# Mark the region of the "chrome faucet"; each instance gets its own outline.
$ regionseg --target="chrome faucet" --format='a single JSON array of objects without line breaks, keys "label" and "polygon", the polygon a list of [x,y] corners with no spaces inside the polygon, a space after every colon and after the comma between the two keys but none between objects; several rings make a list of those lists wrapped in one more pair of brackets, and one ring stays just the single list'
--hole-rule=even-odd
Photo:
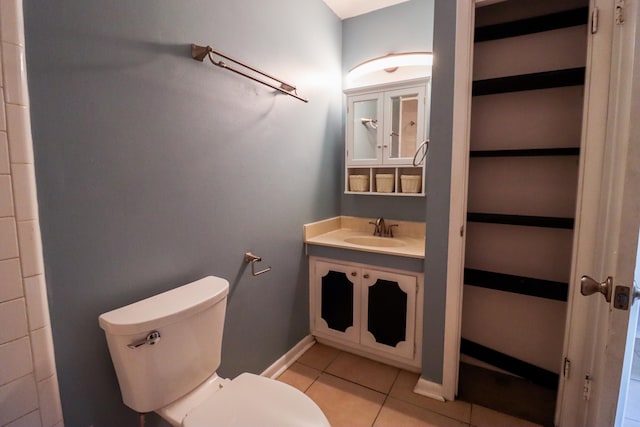
[{"label": "chrome faucet", "polygon": [[374,236],[378,236],[382,237],[386,232],[386,227],[385,223],[384,218],[380,217],[375,220],[375,222],[368,222],[371,224],[375,226],[373,234]]},{"label": "chrome faucet", "polygon": [[380,217],[373,222],[368,222],[375,226],[373,234],[374,236],[387,237],[393,237],[393,227],[397,227],[399,224],[392,224],[388,226],[386,224],[384,218]]}]

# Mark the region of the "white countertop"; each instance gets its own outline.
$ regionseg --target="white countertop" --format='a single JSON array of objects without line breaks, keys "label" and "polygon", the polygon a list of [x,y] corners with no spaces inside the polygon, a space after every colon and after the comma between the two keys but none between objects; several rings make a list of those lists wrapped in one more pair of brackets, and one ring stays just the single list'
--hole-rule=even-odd
[{"label": "white countertop", "polygon": [[386,225],[399,224],[393,228],[394,237],[377,237],[372,240],[377,240],[384,244],[395,245],[393,246],[382,246],[350,243],[346,240],[357,238],[364,238],[373,237],[374,226],[368,223],[375,221],[375,218],[365,218],[340,216],[304,225],[304,243],[309,244],[376,253],[424,259],[425,250],[426,227],[425,223],[404,221],[396,221],[392,219],[385,219]]}]

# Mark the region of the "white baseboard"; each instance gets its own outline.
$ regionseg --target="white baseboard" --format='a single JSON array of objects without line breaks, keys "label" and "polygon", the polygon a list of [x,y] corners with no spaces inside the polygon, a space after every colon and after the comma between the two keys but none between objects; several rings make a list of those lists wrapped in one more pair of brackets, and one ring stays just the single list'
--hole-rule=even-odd
[{"label": "white baseboard", "polygon": [[316,341],[312,335],[308,335],[305,337],[286,353],[260,374],[262,376],[274,379],[280,375],[288,368],[310,348]]},{"label": "white baseboard", "polygon": [[413,390],[415,394],[416,393],[436,400],[444,402],[446,400],[443,396],[443,385],[439,384],[428,381],[420,377]]}]

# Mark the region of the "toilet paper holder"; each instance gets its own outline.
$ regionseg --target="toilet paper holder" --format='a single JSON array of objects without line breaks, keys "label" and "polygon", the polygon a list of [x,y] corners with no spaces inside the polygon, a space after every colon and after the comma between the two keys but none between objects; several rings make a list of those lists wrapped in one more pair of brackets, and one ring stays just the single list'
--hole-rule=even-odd
[{"label": "toilet paper holder", "polygon": [[251,272],[253,276],[257,276],[265,273],[271,270],[271,266],[268,267],[262,270],[256,272],[255,269],[255,264],[262,261],[261,257],[257,256],[250,252],[246,252],[244,256],[244,261],[247,263],[251,263]]}]

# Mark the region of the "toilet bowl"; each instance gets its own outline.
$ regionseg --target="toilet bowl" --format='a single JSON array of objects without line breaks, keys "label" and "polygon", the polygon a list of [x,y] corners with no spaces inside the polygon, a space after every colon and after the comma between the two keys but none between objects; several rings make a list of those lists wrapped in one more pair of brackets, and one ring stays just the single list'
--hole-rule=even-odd
[{"label": "toilet bowl", "polygon": [[226,380],[220,389],[206,397],[195,406],[181,402],[177,405],[170,405],[157,411],[162,417],[174,426],[195,427],[222,426],[257,426],[290,427],[305,427],[330,426],[324,415],[314,402],[296,389],[286,384],[250,373],[243,373],[231,381]]},{"label": "toilet bowl", "polygon": [[302,392],[284,383],[246,372],[231,380],[220,378],[216,372],[220,364],[222,336],[229,284],[226,280],[211,276],[100,315],[99,323],[105,333],[124,403],[139,413],[155,411],[173,426],[195,427],[232,426],[328,427],[330,424],[318,406]]}]

